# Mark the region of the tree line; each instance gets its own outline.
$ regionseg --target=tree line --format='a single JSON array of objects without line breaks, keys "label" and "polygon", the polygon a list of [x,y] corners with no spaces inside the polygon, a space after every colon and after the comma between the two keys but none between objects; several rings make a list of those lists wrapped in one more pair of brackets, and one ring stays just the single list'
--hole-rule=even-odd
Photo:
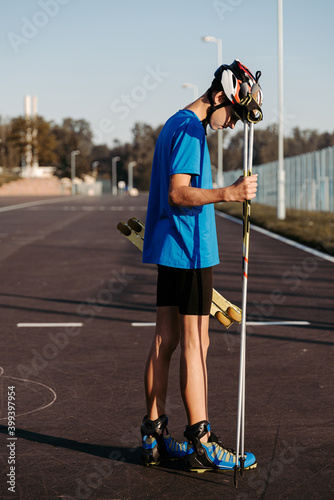
[{"label": "tree line", "polygon": [[[76,160],[76,172],[79,177],[92,172],[93,166],[97,166],[99,177],[111,178],[112,157],[117,156],[121,159],[117,162],[117,179],[127,181],[128,163],[135,160],[137,164],[133,172],[134,178],[134,186],[141,190],[148,190],[155,144],[163,125],[154,128],[145,123],[136,123],[131,130],[131,141],[123,143],[116,139],[111,146],[104,144],[96,145],[93,141],[93,134],[89,123],[84,119],[64,118],[61,124],[46,120],[38,115],[31,124],[22,116],[6,120],[0,117],[0,165],[5,171],[12,172],[22,163],[27,145],[27,127],[33,127],[37,132],[33,137],[32,150],[38,152],[39,166],[55,166],[55,174],[59,177],[70,177],[70,161],[72,151],[79,150],[80,154]],[[286,158],[334,145],[334,133],[320,133],[316,130],[302,130],[297,127],[284,140],[284,151]],[[277,160],[278,150],[278,130],[276,125],[271,125],[264,129],[255,127],[254,140],[254,166]],[[242,126],[238,132],[228,130],[224,131],[224,147],[223,158],[225,171],[233,170],[242,168],[243,155],[243,131]],[[207,138],[212,165],[217,165],[217,133],[209,134]]]}]

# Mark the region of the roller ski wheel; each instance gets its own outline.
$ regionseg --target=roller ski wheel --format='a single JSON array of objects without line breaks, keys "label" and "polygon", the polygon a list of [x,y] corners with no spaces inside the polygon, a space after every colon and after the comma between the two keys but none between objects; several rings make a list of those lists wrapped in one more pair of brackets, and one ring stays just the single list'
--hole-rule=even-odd
[{"label": "roller ski wheel", "polygon": [[230,317],[236,322],[241,323],[242,319],[242,315],[241,310],[234,307],[228,307],[227,312]]},{"label": "roller ski wheel", "polygon": [[134,231],[144,237],[145,230],[145,226],[140,220],[135,217],[132,217],[132,218],[128,220],[128,226]]},{"label": "roller ski wheel", "polygon": [[217,311],[215,315],[215,318],[222,324],[227,328],[231,325],[231,319],[221,311]]},{"label": "roller ski wheel", "polygon": [[239,323],[241,322],[242,314],[242,310],[230,302],[221,295],[214,289],[213,290],[212,301],[210,313],[214,317],[228,329],[233,323],[235,321]]}]

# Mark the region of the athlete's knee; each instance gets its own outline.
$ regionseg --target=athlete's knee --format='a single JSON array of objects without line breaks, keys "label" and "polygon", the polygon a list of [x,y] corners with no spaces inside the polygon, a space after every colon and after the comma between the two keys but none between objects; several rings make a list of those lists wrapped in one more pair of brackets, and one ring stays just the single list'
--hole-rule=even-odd
[{"label": "athlete's knee", "polygon": [[160,354],[160,355],[171,356],[176,349],[179,343],[179,337],[178,335],[172,336],[167,336],[169,337],[158,335],[160,334],[156,334],[154,343],[156,352]]},{"label": "athlete's knee", "polygon": [[190,334],[186,334],[182,335],[181,345],[181,349],[186,352],[189,351],[200,351],[205,354],[207,353],[210,344],[210,340],[208,335],[201,335],[197,332],[191,332]]}]

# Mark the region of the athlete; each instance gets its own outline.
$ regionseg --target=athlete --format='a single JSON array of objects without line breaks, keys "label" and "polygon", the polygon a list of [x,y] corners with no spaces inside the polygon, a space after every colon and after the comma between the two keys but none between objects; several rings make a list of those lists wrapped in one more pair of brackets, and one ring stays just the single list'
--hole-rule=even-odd
[{"label": "athlete", "polygon": [[[241,202],[254,199],[257,189],[257,175],[238,178],[231,186],[213,189],[210,158],[206,138],[207,124],[214,130],[233,128],[239,119],[256,122],[261,120],[262,91],[251,72],[236,59],[231,65],[223,65],[216,70],[211,86],[204,95],[175,114],[166,122],[157,140],[153,162],[144,241],[143,262],[156,264],[158,268],[156,330],[145,368],[145,386],[147,413],[142,422],[141,431],[143,443],[142,458],[146,465],[155,465],[167,458],[172,459],[184,457],[189,471],[201,471],[219,469],[232,469],[236,464],[235,452],[225,448],[210,428],[207,400],[207,370],[206,361],[209,344],[209,317],[212,297],[213,279],[213,268],[219,261],[214,209],[214,202]],[[180,387],[188,421],[184,434],[188,441],[179,443],[172,438],[167,429],[168,418],[165,414],[165,407],[170,359],[180,341],[181,346],[180,367]],[[247,453],[244,469],[256,468],[256,459],[252,453]]]}]

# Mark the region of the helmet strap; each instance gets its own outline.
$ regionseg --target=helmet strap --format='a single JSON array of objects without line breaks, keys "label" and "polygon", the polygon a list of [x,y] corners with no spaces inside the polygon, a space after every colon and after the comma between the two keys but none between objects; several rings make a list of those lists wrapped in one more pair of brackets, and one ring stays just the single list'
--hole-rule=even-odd
[{"label": "helmet strap", "polygon": [[201,122],[203,126],[205,131],[205,135],[207,135],[207,125],[209,125],[210,119],[213,113],[217,110],[223,107],[225,107],[231,104],[232,104],[229,100],[225,101],[220,104],[216,105],[214,105],[212,87],[210,87],[207,92],[208,100],[209,98],[210,105],[207,110],[207,114],[205,118]]}]

